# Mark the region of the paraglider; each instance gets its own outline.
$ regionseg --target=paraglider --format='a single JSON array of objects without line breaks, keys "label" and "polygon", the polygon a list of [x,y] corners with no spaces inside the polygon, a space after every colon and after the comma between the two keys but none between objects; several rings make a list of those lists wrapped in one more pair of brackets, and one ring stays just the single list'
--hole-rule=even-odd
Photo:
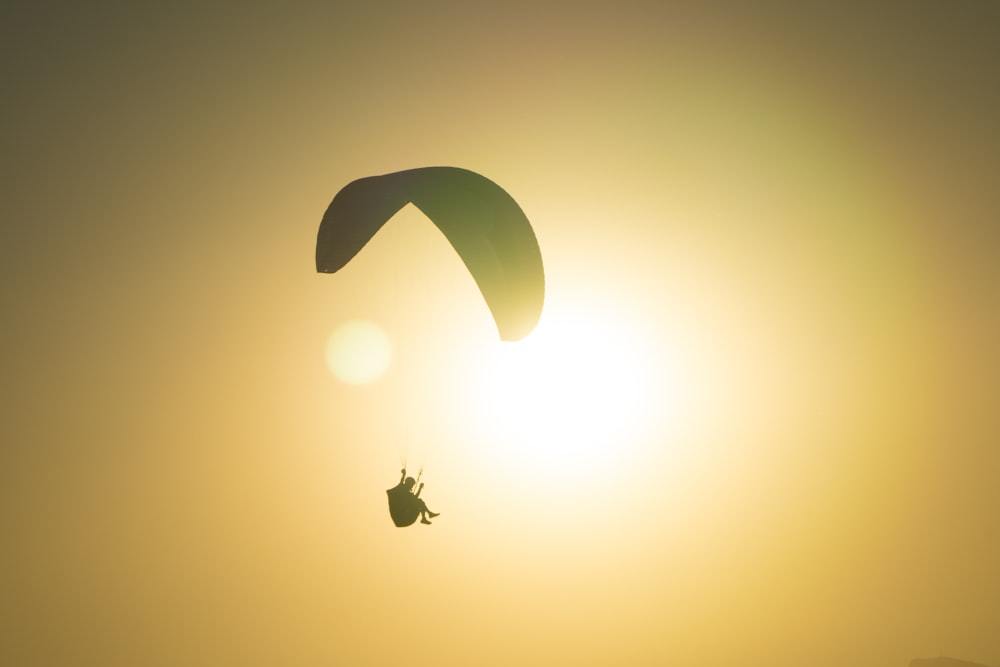
[{"label": "paraglider", "polygon": [[430,518],[438,517],[440,513],[431,512],[424,501],[419,497],[423,487],[422,483],[414,493],[413,488],[416,484],[416,480],[412,477],[407,477],[405,467],[401,471],[400,483],[387,491],[390,515],[396,527],[405,527],[413,524],[419,515],[422,524],[431,525]]},{"label": "paraglider", "polygon": [[[539,247],[533,230],[526,216],[513,198],[494,182],[474,172],[454,167],[426,167],[358,179],[348,184],[337,193],[324,214],[318,232],[316,250],[316,270],[322,273],[335,273],[349,263],[388,220],[410,202],[421,210],[442,232],[464,263],[477,285],[492,315],[502,340],[518,341],[533,331],[540,317],[544,298],[544,275]],[[422,524],[439,514],[430,511],[420,496],[422,484],[414,490],[417,480],[406,476],[405,464],[399,483],[387,492],[391,519],[397,527],[411,526],[419,516]]]},{"label": "paraglider", "polygon": [[544,275],[540,252],[534,232],[526,216],[513,198],[494,182],[472,171],[453,167],[426,167],[358,179],[348,184],[337,193],[323,216],[317,237],[316,270],[322,273],[334,273],[346,265],[393,215],[410,202],[421,210],[441,231],[457,252],[477,284],[492,314],[502,340],[517,341],[530,333],[538,322],[544,298]]}]

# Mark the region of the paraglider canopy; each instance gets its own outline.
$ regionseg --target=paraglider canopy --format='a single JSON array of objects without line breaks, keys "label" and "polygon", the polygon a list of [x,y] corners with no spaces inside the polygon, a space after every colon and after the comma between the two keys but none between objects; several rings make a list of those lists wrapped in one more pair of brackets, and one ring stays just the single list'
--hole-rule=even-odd
[{"label": "paraglider canopy", "polygon": [[544,275],[539,247],[530,223],[514,199],[494,182],[472,171],[454,167],[426,167],[354,180],[337,193],[324,215],[319,229],[316,250],[317,272],[333,273],[345,266],[392,216],[408,203],[415,205],[439,228],[457,252],[477,284],[492,314],[502,340],[519,340],[532,331],[539,319],[544,298]]}]

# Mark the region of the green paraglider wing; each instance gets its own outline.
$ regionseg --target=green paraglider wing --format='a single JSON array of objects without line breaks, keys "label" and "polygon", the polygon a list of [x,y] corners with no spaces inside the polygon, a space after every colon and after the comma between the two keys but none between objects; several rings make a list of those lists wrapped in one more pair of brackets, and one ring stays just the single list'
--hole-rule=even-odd
[{"label": "green paraglider wing", "polygon": [[492,181],[474,172],[454,167],[426,167],[358,179],[345,186],[334,198],[323,217],[317,237],[316,264],[318,272],[333,273],[345,266],[392,216],[408,203],[414,204],[440,229],[461,258],[476,282],[493,316],[502,340],[519,340],[532,331],[540,316],[544,298],[544,276],[540,251],[530,223],[514,199]]}]

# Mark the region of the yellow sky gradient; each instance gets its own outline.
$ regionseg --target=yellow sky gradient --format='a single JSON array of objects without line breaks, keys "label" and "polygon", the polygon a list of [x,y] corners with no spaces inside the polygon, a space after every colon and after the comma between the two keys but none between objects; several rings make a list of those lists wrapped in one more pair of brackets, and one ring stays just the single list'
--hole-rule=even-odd
[{"label": "yellow sky gradient", "polygon": [[[729,3],[668,8],[649,3],[431,2],[134,7],[13,4],[3,9],[3,178],[0,290],[5,345],[0,362],[0,663],[22,665],[671,665],[698,667],[904,667],[912,658],[945,655],[1000,666],[1000,416],[1000,280],[997,10],[988,3],[782,10]],[[336,190],[355,178],[431,164],[474,169],[506,188],[533,222],[546,266],[546,302],[539,328],[522,343],[502,343],[471,277],[440,233],[412,207],[400,212],[341,273],[315,274],[312,256],[320,217]],[[326,343],[335,328],[354,319],[378,324],[392,345],[392,362],[379,382],[340,383],[327,368]],[[396,483],[401,458],[423,471],[435,525],[396,529],[389,520],[383,491]]]}]

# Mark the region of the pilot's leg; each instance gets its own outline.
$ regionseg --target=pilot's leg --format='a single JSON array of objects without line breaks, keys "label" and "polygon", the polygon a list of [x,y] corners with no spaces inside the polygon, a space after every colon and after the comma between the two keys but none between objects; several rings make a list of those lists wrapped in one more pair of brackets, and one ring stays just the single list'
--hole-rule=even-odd
[{"label": "pilot's leg", "polygon": [[428,524],[432,523],[428,519],[428,517],[433,518],[439,515],[439,513],[435,513],[430,511],[422,500],[419,500],[420,506],[421,523]]}]

